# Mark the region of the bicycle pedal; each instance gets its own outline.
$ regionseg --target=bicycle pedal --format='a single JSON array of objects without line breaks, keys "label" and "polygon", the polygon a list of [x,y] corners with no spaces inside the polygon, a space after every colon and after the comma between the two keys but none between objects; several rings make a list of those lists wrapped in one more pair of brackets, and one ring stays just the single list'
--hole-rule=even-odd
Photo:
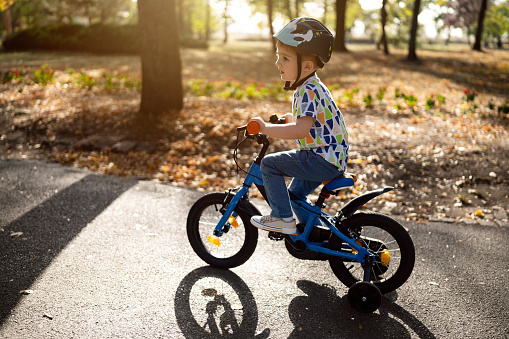
[{"label": "bicycle pedal", "polygon": [[270,231],[269,230],[268,237],[270,240],[279,241],[283,240],[285,238],[284,235],[284,234],[277,232]]}]

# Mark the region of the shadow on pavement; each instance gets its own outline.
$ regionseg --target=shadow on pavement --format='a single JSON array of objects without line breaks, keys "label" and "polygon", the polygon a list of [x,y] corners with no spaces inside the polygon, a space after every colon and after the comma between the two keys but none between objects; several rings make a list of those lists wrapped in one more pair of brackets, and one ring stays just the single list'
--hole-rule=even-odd
[{"label": "shadow on pavement", "polygon": [[[218,269],[211,267],[203,267],[190,272],[181,282],[175,294],[175,314],[180,329],[186,338],[269,338],[271,333],[268,328],[257,334],[258,312],[255,300],[249,288],[241,278],[231,271]],[[295,328],[287,338],[409,338],[417,336],[421,338],[436,338],[428,328],[413,315],[386,297],[384,297],[378,313],[362,314],[352,310],[346,296],[339,298],[335,289],[327,285],[322,285],[306,280],[299,280],[296,285],[307,295],[295,297],[289,305],[289,317]],[[395,300],[398,295],[394,292],[388,296]]]},{"label": "shadow on pavement", "polygon": [[[135,180],[120,179],[101,175],[88,175],[57,193],[4,227],[4,232],[0,232],[0,324],[4,323],[7,318],[22,296],[20,291],[29,289],[38,277],[51,263],[54,258],[93,220],[123,193],[136,184]],[[12,232],[23,233],[18,237],[13,237]]]},{"label": "shadow on pavement", "polygon": [[[413,334],[409,332],[408,328],[420,338],[436,338],[433,334],[413,315],[385,297],[382,300],[382,304],[377,313],[367,314],[362,314],[355,311],[350,307],[347,296],[338,297],[335,289],[327,285],[321,285],[305,280],[299,280],[296,285],[308,295],[294,298],[289,306],[289,316],[295,327],[293,332],[287,338],[308,338],[312,337],[327,338],[411,338]],[[394,298],[395,291],[391,294]]]},{"label": "shadow on pavement", "polygon": [[249,288],[241,278],[231,271],[218,269],[207,266],[192,271],[182,280],[177,289],[175,297],[175,315],[180,329],[186,338],[268,338],[271,330],[267,329],[256,335],[258,312],[255,300]]}]

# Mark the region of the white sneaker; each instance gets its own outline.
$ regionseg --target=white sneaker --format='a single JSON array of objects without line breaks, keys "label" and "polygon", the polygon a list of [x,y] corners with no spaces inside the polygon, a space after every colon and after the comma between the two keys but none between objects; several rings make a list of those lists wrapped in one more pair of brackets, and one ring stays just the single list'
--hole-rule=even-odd
[{"label": "white sneaker", "polygon": [[296,234],[296,220],[289,221],[285,221],[281,218],[277,218],[270,215],[266,216],[252,216],[251,221],[252,225],[260,229],[268,231],[272,231],[281,233],[286,234]]}]

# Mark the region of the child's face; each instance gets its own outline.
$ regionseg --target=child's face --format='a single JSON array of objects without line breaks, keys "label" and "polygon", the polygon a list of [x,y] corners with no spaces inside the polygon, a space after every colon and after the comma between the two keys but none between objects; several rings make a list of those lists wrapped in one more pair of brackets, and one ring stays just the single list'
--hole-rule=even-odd
[{"label": "child's face", "polygon": [[286,81],[296,81],[298,71],[297,66],[297,53],[293,50],[284,45],[279,45],[276,52],[277,59],[275,64],[280,72],[281,80]]}]

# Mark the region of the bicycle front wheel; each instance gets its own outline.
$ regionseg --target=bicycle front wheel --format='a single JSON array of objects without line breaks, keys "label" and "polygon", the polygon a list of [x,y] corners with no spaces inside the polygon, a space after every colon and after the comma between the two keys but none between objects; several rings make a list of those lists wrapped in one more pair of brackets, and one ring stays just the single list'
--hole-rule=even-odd
[{"label": "bicycle front wheel", "polygon": [[[370,281],[378,287],[381,293],[388,293],[397,289],[408,279],[413,269],[415,261],[415,249],[411,238],[404,228],[395,220],[385,215],[373,213],[356,213],[346,221],[349,227],[344,233],[352,235],[358,244],[368,249],[370,253],[374,255],[374,261],[370,273]],[[365,265],[356,261],[330,255],[329,260],[331,268],[338,279],[349,288],[358,281],[362,281],[364,277]],[[343,244],[341,239],[332,233],[330,238],[329,245],[331,249],[340,250]],[[351,248],[347,249],[342,250],[351,253],[355,251]]]},{"label": "bicycle front wheel", "polygon": [[219,222],[223,215],[222,211],[225,204],[226,193],[211,193],[198,200],[192,207],[188,215],[187,222],[187,233],[189,241],[194,251],[200,258],[210,265],[219,268],[232,268],[241,265],[247,261],[255,250],[257,244],[258,234],[258,229],[252,226],[250,222],[250,215],[237,209],[235,211],[237,215],[234,220],[230,219],[223,227],[223,232],[222,236],[218,238],[219,242],[214,243],[208,240],[209,236],[213,235],[214,229]]}]

